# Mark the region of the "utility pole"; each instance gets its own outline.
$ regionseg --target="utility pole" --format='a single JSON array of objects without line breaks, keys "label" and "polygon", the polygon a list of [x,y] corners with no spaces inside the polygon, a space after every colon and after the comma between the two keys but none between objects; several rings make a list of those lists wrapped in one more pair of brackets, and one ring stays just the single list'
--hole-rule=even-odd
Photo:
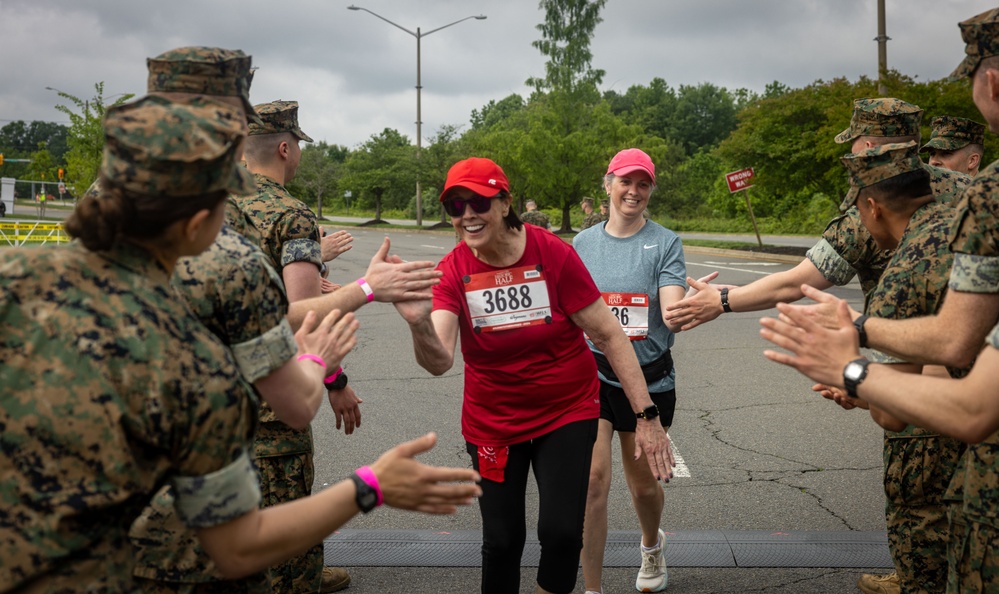
[{"label": "utility pole", "polygon": [[885,82],[885,78],[887,70],[887,42],[890,38],[886,34],[885,0],[878,0],[878,35],[875,39],[878,43],[878,92],[881,97],[887,96],[888,92]]}]

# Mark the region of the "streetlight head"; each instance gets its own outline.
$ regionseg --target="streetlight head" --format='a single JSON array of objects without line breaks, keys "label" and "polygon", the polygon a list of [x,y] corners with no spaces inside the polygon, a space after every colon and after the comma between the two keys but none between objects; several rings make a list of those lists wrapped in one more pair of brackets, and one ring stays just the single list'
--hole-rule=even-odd
[{"label": "streetlight head", "polygon": [[348,10],[352,10],[355,11],[360,10],[360,7],[358,7],[354,5],[351,5],[347,7]]},{"label": "streetlight head", "polygon": [[478,20],[484,20],[488,17],[485,15],[480,15],[473,17]]}]

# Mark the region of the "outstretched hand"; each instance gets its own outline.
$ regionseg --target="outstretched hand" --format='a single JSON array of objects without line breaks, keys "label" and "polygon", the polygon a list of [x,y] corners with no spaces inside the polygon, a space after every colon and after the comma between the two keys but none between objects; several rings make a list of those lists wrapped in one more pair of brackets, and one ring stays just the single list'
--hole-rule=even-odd
[{"label": "outstretched hand", "polygon": [[716,318],[723,312],[718,286],[710,285],[709,282],[719,274],[715,272],[697,280],[687,276],[687,282],[690,287],[685,298],[677,302],[666,305],[665,319],[669,325],[675,327],[679,326],[682,331],[687,331]]},{"label": "outstretched hand", "polygon": [[439,283],[443,273],[434,269],[435,265],[432,261],[422,261],[406,262],[396,255],[389,255],[390,240],[386,237],[371,261],[364,277],[372,289],[376,301],[391,303],[409,300],[428,299],[432,298],[431,288]]},{"label": "outstretched hand", "polygon": [[812,319],[802,310],[809,306],[799,306],[780,303],[777,307],[781,315],[780,319],[763,317],[760,321],[762,327],[760,335],[778,347],[787,350],[792,354],[771,350],[764,351],[764,355],[771,360],[792,367],[817,382],[830,386],[843,387],[842,371],[848,362],[860,357],[857,333],[853,326],[848,307],[845,301],[840,301],[837,310],[838,327],[834,330],[827,328]]},{"label": "outstretched hand", "polygon": [[360,324],[351,312],[341,316],[341,310],[335,308],[321,321],[317,322],[318,316],[311,310],[307,313],[300,328],[295,334],[295,339],[300,353],[310,353],[323,359],[328,369],[335,369],[339,367],[342,360],[356,345],[357,341],[356,332]]},{"label": "outstretched hand", "polygon": [[435,514],[451,514],[456,512],[459,505],[468,505],[483,492],[476,483],[480,480],[479,474],[472,469],[428,466],[415,460],[416,456],[432,449],[438,440],[435,433],[429,433],[421,437],[401,444],[389,450],[370,466],[377,478],[386,504],[393,507]]},{"label": "outstretched hand", "polygon": [[321,240],[321,246],[322,258],[324,262],[333,260],[343,253],[352,249],[353,236],[345,230],[341,230],[328,234],[323,230],[323,236]]},{"label": "outstretched hand", "polygon": [[[801,313],[825,328],[836,330],[840,323],[838,311],[841,302],[846,304],[845,300],[806,284],[801,286],[802,294],[817,303],[811,304],[799,304],[795,305]],[[859,317],[860,313],[847,306],[851,320]]]}]

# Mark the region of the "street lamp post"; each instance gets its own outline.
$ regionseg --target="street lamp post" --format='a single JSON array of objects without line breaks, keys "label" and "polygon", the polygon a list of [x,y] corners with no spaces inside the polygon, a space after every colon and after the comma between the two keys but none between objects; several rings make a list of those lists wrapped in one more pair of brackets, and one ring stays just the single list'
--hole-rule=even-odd
[{"label": "street lamp post", "polygon": [[[470,19],[483,20],[488,18],[484,15],[475,15],[466,17],[423,33],[419,27],[414,32],[368,9],[353,5],[347,7],[349,10],[366,12],[379,19],[392,25],[416,38],[417,46],[416,56],[417,60],[416,81],[416,127],[417,159],[420,158],[422,142],[421,97],[421,39],[426,36]],[[417,225],[422,227],[422,196],[419,175],[417,175],[416,190],[416,209]]]}]

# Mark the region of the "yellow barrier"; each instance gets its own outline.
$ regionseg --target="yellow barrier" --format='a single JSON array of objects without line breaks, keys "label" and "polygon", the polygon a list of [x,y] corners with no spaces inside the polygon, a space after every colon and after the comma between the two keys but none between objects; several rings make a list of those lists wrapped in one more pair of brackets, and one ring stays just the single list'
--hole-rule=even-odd
[{"label": "yellow barrier", "polygon": [[54,223],[47,221],[17,221],[15,222],[0,222],[0,244],[6,243],[11,246],[19,246],[28,243],[61,243],[71,241],[65,233],[61,223]]}]

